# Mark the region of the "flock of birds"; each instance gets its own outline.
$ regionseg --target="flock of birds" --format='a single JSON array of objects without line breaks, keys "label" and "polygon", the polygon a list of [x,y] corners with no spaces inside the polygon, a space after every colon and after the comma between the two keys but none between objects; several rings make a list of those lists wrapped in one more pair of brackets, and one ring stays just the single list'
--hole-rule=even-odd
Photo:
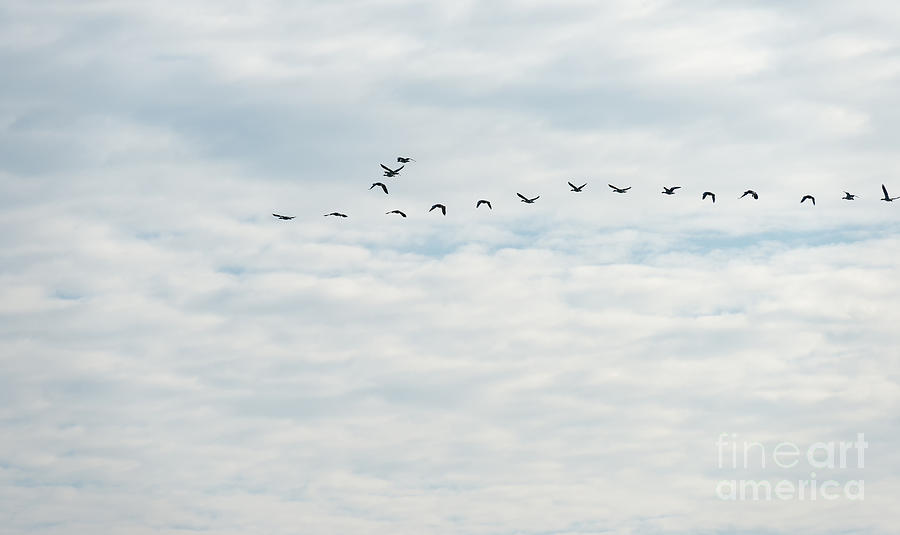
[{"label": "flock of birds", "polygon": [[[396,161],[401,164],[396,170],[380,163],[384,176],[390,178],[399,176],[407,163],[416,161],[412,158],[400,156]],[[900,196],[891,197],[885,185],[881,184],[883,196],[880,200],[890,202],[900,199]],[[615,194],[627,194],[632,187],[618,187],[612,184],[607,184]],[[427,212],[438,210],[446,217],[447,210],[446,205],[436,202]],[[539,199],[540,195],[530,198],[517,192],[516,194],[523,203],[532,204]],[[368,189],[380,188],[385,195],[389,193],[387,185],[377,180]],[[663,186],[662,194],[669,195],[675,195],[680,186]],[[756,201],[760,198],[756,191],[748,189],[738,198],[742,199],[749,196]],[[709,191],[702,192],[701,200],[711,199],[712,204],[716,202],[716,194]],[[571,192],[582,192],[588,183],[577,186],[571,182],[567,182]],[[481,199],[476,202],[476,209],[485,206],[492,211],[492,205],[490,201],[485,199]],[[813,206],[817,203],[814,195],[806,194],[800,199],[800,205],[809,200]],[[860,196],[844,191],[843,200],[852,201]],[[323,215],[335,217],[348,218],[347,214],[335,211]],[[273,213],[274,217],[280,220],[291,220],[297,217]],[[389,215],[395,214],[406,218],[407,214],[400,210],[396,209],[385,213]]]}]

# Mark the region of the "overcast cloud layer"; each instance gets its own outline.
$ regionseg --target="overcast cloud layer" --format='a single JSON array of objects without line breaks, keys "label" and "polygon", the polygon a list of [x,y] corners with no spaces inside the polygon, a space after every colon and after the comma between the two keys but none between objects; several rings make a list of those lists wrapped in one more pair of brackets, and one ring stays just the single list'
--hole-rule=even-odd
[{"label": "overcast cloud layer", "polygon": [[[900,196],[895,150],[900,140],[900,10],[894,2],[524,1],[196,1],[176,3],[0,0],[0,491],[0,534],[171,534],[204,531],[220,534],[890,534],[900,522],[900,368],[896,338],[900,317],[900,203],[879,202],[882,182]],[[724,432],[734,440],[807,445],[866,437],[865,467],[814,469],[804,460],[796,467],[719,468],[716,442]],[[864,500],[723,501],[715,493],[720,480],[865,480]],[[400,154],[415,157],[398,178],[381,178],[379,163],[392,164]],[[425,212],[435,201],[447,204],[447,217]],[[659,195],[662,185],[684,186],[675,197]],[[541,197],[533,206],[519,203],[515,192]],[[633,187],[627,195],[612,194],[606,183]],[[567,180],[588,185],[582,194],[568,192]],[[759,192],[760,200],[737,199],[747,187]],[[473,207],[481,197],[493,201],[493,212]],[[705,189],[718,193],[716,204],[699,200]],[[818,205],[798,204],[804,193],[816,195]],[[390,195],[366,188],[380,178]],[[298,216],[288,223],[272,219],[271,212]],[[844,189],[861,196],[854,202],[840,200]],[[348,219],[321,217],[337,209]]]}]

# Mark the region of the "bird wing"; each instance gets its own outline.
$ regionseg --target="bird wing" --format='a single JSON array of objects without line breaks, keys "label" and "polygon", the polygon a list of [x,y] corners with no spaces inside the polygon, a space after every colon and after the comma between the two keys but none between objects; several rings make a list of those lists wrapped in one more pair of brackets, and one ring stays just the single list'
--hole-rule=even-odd
[{"label": "bird wing", "polygon": [[540,196],[537,196],[531,199],[528,200],[531,202],[533,202],[540,198]]},{"label": "bird wing", "polygon": [[622,188],[622,191],[627,191],[631,189],[631,186],[624,188]]},{"label": "bird wing", "polygon": [[571,182],[567,182],[567,183],[571,188],[576,189],[578,188]]},{"label": "bird wing", "polygon": [[615,186],[611,184],[608,184],[608,186],[614,190],[618,190],[617,191],[620,189]]},{"label": "bird wing", "polygon": [[675,186],[670,189],[672,190],[681,189],[681,186]]},{"label": "bird wing", "polygon": [[387,193],[388,195],[388,190],[385,184],[381,183],[377,183],[377,185],[379,185],[386,195]]},{"label": "bird wing", "polygon": [[523,200],[528,201],[528,199],[520,193],[517,192],[517,196]]},{"label": "bird wing", "polygon": [[392,170],[383,164],[380,164],[380,165],[384,170],[389,172],[393,172]]},{"label": "bird wing", "polygon": [[586,185],[586,183],[583,184],[577,188],[580,190],[583,189]]},{"label": "bird wing", "polygon": [[885,198],[890,198],[890,197],[887,190],[885,185],[883,183],[882,185],[882,189],[884,193]]}]

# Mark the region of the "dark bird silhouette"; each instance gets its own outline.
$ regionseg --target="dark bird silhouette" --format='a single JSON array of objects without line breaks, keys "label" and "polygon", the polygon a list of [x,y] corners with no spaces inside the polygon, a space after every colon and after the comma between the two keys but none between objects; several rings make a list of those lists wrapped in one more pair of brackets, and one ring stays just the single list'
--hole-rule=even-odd
[{"label": "dark bird silhouette", "polygon": [[370,186],[370,190],[376,187],[380,187],[384,192],[386,194],[388,194],[388,190],[385,184],[381,182],[375,182]]},{"label": "dark bird silhouette", "polygon": [[439,208],[444,216],[446,215],[446,208],[443,204],[437,203],[430,208],[429,212]]},{"label": "dark bird silhouette", "polygon": [[482,200],[484,199],[477,201],[476,205],[476,209],[482,205],[487,205],[488,208],[492,210],[492,207],[491,203],[487,200]]},{"label": "dark bird silhouette", "polygon": [[900,196],[896,197],[890,197],[886,188],[884,184],[882,184],[882,188],[884,195],[884,196],[881,200],[889,202],[891,202],[897,199],[900,199]]},{"label": "dark bird silhouette", "polygon": [[610,188],[612,188],[614,192],[623,194],[629,192],[627,191],[631,189],[631,186],[625,188],[621,188],[611,185],[613,184],[608,184]]},{"label": "dark bird silhouette", "polygon": [[530,199],[524,196],[520,193],[517,193],[517,196],[522,200],[520,201],[526,203],[530,204],[534,203],[541,196],[537,196],[535,197]]},{"label": "dark bird silhouette", "polygon": [[398,176],[400,171],[406,166],[402,164],[399,168],[395,169],[391,169],[383,164],[379,164],[384,170],[384,176],[389,177],[393,177]]},{"label": "dark bird silhouette", "polygon": [[811,200],[813,205],[815,206],[816,202],[814,197],[812,195],[808,195],[808,194],[802,197],[800,202],[801,204],[807,200]]},{"label": "dark bird silhouette", "polygon": [[412,158],[408,157],[398,157],[397,160],[398,163],[407,163],[411,161],[416,161]]},{"label": "dark bird silhouette", "polygon": [[297,216],[287,216],[273,213],[272,215],[280,220],[291,220],[295,218]]},{"label": "dark bird silhouette", "polygon": [[702,194],[702,200],[704,200],[708,197],[711,197],[713,203],[715,203],[716,197],[714,193],[707,191]]},{"label": "dark bird silhouette", "polygon": [[337,212],[332,212],[324,215],[327,217],[328,216],[334,216],[344,218],[345,218],[349,217],[345,214]]},{"label": "dark bird silhouette", "polygon": [[855,200],[855,198],[859,195],[852,194],[848,192],[844,191],[845,196],[841,198],[844,200]]},{"label": "dark bird silhouette", "polygon": [[407,216],[405,213],[400,210],[393,210],[385,213],[388,214],[398,214],[404,218],[408,217]]},{"label": "dark bird silhouette", "polygon": [[752,198],[756,200],[758,199],[758,195],[755,191],[751,190],[747,190],[741,195],[740,199],[748,195],[752,196]]},{"label": "dark bird silhouette", "polygon": [[583,189],[586,185],[586,183],[580,186],[576,186],[571,182],[567,182],[573,192],[582,192]]},{"label": "dark bird silhouette", "polygon": [[662,194],[671,195],[675,194],[675,190],[679,189],[682,187],[680,186],[675,186],[669,187],[663,186],[663,191],[661,192]]}]

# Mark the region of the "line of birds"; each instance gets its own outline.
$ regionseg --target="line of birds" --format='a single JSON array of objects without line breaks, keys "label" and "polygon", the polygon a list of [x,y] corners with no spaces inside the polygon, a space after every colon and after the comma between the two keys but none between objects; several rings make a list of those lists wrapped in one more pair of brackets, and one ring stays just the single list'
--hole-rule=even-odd
[{"label": "line of birds", "polygon": [[[416,162],[412,157],[397,157],[397,162],[403,164],[394,169],[380,163],[384,177],[397,177],[408,162]],[[900,199],[900,196],[891,197],[885,185],[881,184],[883,196],[880,200],[890,202]],[[540,197],[539,195],[530,198],[517,192],[520,202],[533,205]],[[436,202],[427,212],[438,210],[445,216],[447,212],[446,205]],[[662,194],[669,195],[674,195],[681,186],[663,186]],[[614,193],[621,194],[627,194],[632,186],[624,187],[624,188],[608,184]],[[389,194],[387,185],[377,180],[368,189],[380,188],[385,194]],[[716,202],[716,194],[706,190],[701,196],[701,200],[711,199],[712,204]],[[577,186],[570,181],[568,183],[571,192],[582,192],[588,183]],[[756,191],[748,189],[738,199],[749,196],[756,200],[760,198]],[[800,201],[800,205],[809,200],[814,206],[817,202],[813,195],[805,194]],[[490,201],[485,199],[481,199],[476,202],[476,209],[484,205],[492,210],[492,205]],[[843,200],[853,201],[860,196],[844,191]],[[272,213],[274,217],[280,220],[291,220],[297,217]],[[395,209],[385,213],[399,215],[406,219],[407,214],[400,210]],[[323,215],[336,217],[347,218],[346,214],[339,212],[331,212]]]}]

